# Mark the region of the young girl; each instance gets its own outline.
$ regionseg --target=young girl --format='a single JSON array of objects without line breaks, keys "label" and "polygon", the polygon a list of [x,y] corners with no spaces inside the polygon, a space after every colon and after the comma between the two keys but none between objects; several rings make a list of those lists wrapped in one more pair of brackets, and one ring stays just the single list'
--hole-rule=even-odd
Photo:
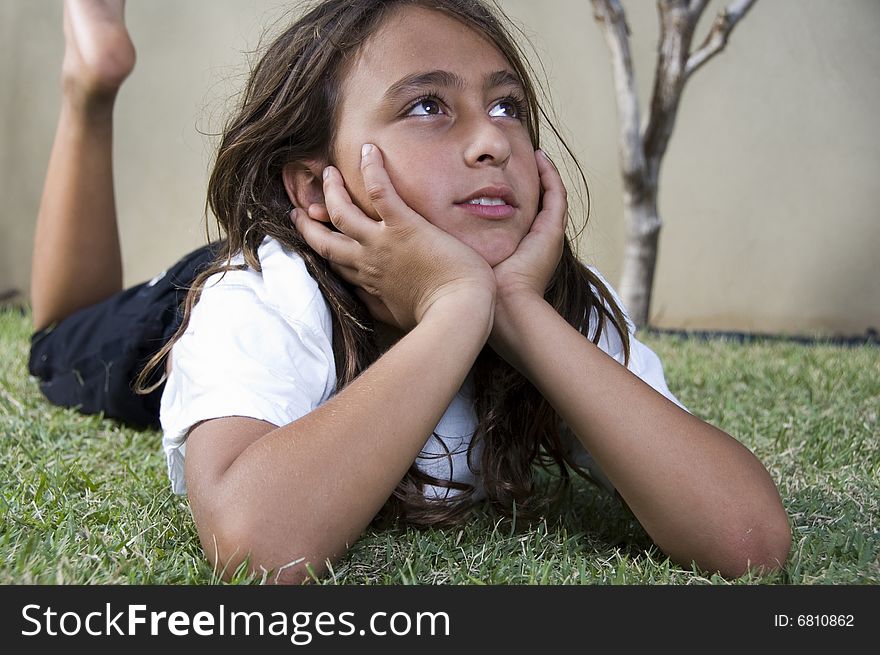
[{"label": "young girl", "polygon": [[[157,353],[139,381],[145,386],[167,371],[161,402],[163,439],[173,491],[187,494],[206,557],[227,575],[245,560],[254,571],[271,570],[279,582],[298,582],[342,555],[377,515],[400,517],[419,525],[455,523],[481,498],[507,512],[538,511],[532,475],[534,463],[555,464],[566,481],[570,466],[624,501],[657,545],[676,562],[729,576],[782,567],[790,547],[790,530],[776,487],[762,464],[735,439],[688,413],[668,390],[658,358],[635,338],[618,300],[596,271],[576,261],[565,234],[567,210],[564,182],[540,146],[541,110],[522,56],[498,16],[477,0],[324,0],[279,35],[252,72],[240,110],[223,133],[207,196],[226,241],[186,258],[162,278],[122,293],[110,159],[112,106],[116,92],[135,62],[118,1],[68,0],[65,6],[64,100],[38,221],[32,291],[35,334],[31,363],[50,399],[144,424],[155,420],[155,407],[130,408],[133,396],[123,397],[145,356]],[[176,311],[185,287],[191,287],[182,317]]]}]

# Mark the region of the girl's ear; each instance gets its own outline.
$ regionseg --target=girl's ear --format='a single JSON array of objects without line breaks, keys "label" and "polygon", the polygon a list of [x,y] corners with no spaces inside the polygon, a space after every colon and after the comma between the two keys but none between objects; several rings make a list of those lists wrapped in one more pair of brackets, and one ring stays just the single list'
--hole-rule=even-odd
[{"label": "girl's ear", "polygon": [[324,203],[322,172],[326,164],[322,161],[316,160],[306,160],[287,164],[282,169],[283,182],[288,196],[294,207],[306,209],[313,203]]}]

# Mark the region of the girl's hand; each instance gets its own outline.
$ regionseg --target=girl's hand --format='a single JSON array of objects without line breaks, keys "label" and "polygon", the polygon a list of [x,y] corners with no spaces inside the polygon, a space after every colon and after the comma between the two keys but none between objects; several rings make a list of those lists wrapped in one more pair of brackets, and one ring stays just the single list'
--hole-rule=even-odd
[{"label": "girl's hand", "polygon": [[545,303],[543,296],[562,255],[567,214],[567,193],[558,171],[543,151],[536,151],[536,158],[543,192],[542,207],[528,232],[512,255],[494,267],[497,289],[494,319],[489,344],[500,356],[516,368],[522,370],[522,364],[517,352],[522,344],[522,336],[517,334],[514,318],[518,316],[529,315],[536,303]]},{"label": "girl's hand", "polygon": [[562,255],[567,215],[567,193],[558,171],[543,151],[538,150],[535,154],[543,192],[542,208],[535,218],[530,229],[512,255],[494,267],[497,289],[497,302],[502,303],[514,296],[521,294],[543,296]]},{"label": "girl's hand", "polygon": [[[352,202],[339,171],[333,167],[325,168],[323,184],[326,208],[313,204],[308,213],[298,208],[292,213],[295,226],[306,241],[320,255],[329,261],[332,269],[342,278],[359,289],[357,293],[377,320],[407,330],[418,324],[433,305],[442,298],[456,296],[471,302],[486,303],[491,309],[495,295],[495,276],[486,261],[471,248],[433,225],[406,205],[396,192],[384,167],[381,154],[376,146],[365,146],[361,163],[361,170],[368,199],[380,220],[371,219]],[[335,232],[324,224],[329,221],[340,231]]]}]

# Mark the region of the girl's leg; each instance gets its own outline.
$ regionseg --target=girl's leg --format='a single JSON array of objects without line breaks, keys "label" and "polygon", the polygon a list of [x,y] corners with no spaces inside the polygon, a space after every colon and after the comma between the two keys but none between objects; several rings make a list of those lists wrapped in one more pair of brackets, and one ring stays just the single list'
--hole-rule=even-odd
[{"label": "girl's leg", "polygon": [[66,45],[62,73],[62,106],[38,215],[32,264],[31,295],[34,328],[39,331],[80,309],[95,304],[122,289],[122,270],[114,195],[112,165],[112,113],[117,91],[135,64],[135,51],[123,22],[124,0],[64,0],[64,30]]}]

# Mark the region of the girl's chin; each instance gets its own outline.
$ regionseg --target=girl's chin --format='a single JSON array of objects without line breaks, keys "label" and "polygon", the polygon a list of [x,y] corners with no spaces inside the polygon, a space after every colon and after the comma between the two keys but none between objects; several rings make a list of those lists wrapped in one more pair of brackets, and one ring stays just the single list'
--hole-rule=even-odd
[{"label": "girl's chin", "polygon": [[468,244],[475,250],[493,267],[510,257],[515,251],[518,243],[507,239],[503,241],[493,242],[484,241],[484,242],[473,244]]}]

